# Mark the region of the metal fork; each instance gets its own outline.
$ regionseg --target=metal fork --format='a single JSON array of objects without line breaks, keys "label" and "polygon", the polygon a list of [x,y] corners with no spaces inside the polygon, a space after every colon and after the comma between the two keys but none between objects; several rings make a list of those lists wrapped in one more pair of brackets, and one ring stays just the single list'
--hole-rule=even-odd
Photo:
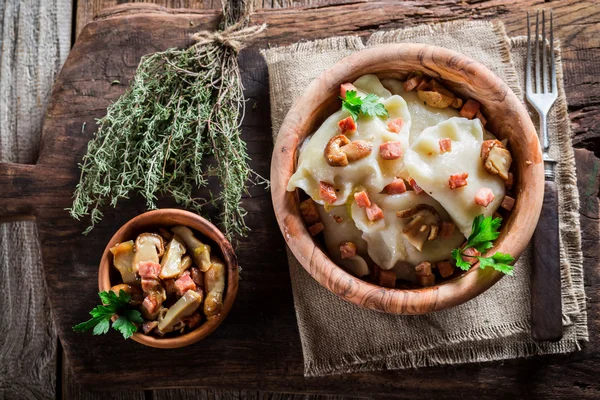
[{"label": "metal fork", "polygon": [[[527,16],[527,28],[526,97],[529,102],[538,112],[540,124],[540,142],[542,146],[545,176],[544,199],[540,218],[533,237],[533,262],[531,296],[531,330],[532,338],[537,341],[556,341],[562,337],[562,313],[558,210],[558,199],[556,186],[554,182],[556,160],[552,159],[549,153],[550,144],[547,127],[547,116],[558,96],[554,47],[553,24],[552,11],[550,11],[550,62],[548,63],[546,47],[546,13],[542,10],[542,41],[539,35],[539,11],[537,11],[535,25],[535,62],[532,64],[532,45],[529,12]],[[535,91],[532,76],[532,68],[535,68]],[[548,68],[551,75],[548,80]]]}]

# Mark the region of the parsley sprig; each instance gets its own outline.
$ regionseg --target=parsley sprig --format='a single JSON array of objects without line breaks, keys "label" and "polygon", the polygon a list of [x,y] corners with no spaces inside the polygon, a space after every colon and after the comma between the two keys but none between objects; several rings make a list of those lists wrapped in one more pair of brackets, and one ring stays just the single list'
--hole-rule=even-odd
[{"label": "parsley sprig", "polygon": [[356,122],[360,114],[371,116],[386,117],[390,115],[383,104],[379,102],[379,97],[372,93],[368,94],[362,98],[358,96],[356,91],[351,90],[346,92],[346,98],[340,97],[342,100],[342,109],[347,110]]},{"label": "parsley sprig", "polygon": [[[470,269],[471,265],[463,260],[464,250],[468,248],[473,248],[482,253],[494,246],[493,242],[500,234],[499,229],[501,224],[502,218],[494,218],[491,216],[486,217],[480,215],[474,219],[472,227],[472,232],[468,239],[466,244],[460,248],[452,250],[452,256],[459,268],[466,271]],[[470,257],[477,258],[479,262],[479,267],[482,269],[489,267],[508,275],[513,275],[513,266],[508,264],[514,262],[514,258],[509,254],[497,252],[490,257],[464,255]]]},{"label": "parsley sprig", "polygon": [[119,331],[125,339],[130,338],[138,329],[136,324],[143,324],[143,319],[140,312],[131,308],[130,304],[131,296],[121,289],[118,295],[111,291],[105,291],[98,293],[103,305],[96,306],[89,314],[93,317],[89,320],[73,326],[74,332],[84,332],[93,329],[93,334],[96,335],[106,334],[109,330],[111,317],[117,313],[119,317],[112,325],[113,329]]}]

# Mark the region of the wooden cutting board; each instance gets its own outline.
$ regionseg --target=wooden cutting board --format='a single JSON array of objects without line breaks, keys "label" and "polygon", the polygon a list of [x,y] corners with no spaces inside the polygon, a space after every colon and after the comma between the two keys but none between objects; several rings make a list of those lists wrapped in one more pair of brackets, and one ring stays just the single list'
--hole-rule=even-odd
[{"label": "wooden cutting board", "polygon": [[[88,224],[72,220],[65,209],[71,205],[71,196],[80,175],[77,167],[96,128],[95,119],[104,116],[107,106],[124,92],[142,55],[172,47],[190,46],[189,35],[199,30],[216,28],[219,16],[211,11],[168,10],[157,6],[133,4],[110,9],[84,28],[54,86],[44,125],[40,156],[37,165],[0,164],[0,216],[12,218],[36,218],[49,296],[62,344],[80,383],[99,389],[142,389],[182,386],[201,386],[307,392],[336,392],[385,397],[423,388],[424,380],[431,386],[447,387],[448,368],[452,368],[455,379],[466,381],[479,367],[472,366],[439,368],[431,370],[367,373],[309,379],[303,378],[303,360],[293,305],[284,244],[273,214],[269,193],[261,188],[251,188],[252,197],[243,200],[248,213],[247,222],[253,230],[249,238],[240,242],[236,249],[243,271],[237,299],[229,316],[217,331],[200,343],[181,349],[165,350],[148,348],[131,341],[124,341],[115,332],[101,337],[71,332],[72,325],[87,319],[89,310],[97,304],[97,268],[104,246],[115,231],[126,221],[145,210],[139,198],[120,203],[118,210],[106,209],[103,221],[86,237],[81,234]],[[261,175],[268,176],[272,147],[267,68],[257,50],[272,45],[284,45],[298,40],[348,34],[368,35],[374,30],[428,22],[427,12],[421,20],[406,19],[418,6],[412,3],[378,2],[302,10],[264,10],[253,15],[253,22],[268,22],[269,28],[252,46],[241,53],[240,64],[249,104],[243,128],[253,166]],[[443,9],[448,19],[452,18],[452,9]],[[175,205],[167,200],[160,203],[161,207]]]}]

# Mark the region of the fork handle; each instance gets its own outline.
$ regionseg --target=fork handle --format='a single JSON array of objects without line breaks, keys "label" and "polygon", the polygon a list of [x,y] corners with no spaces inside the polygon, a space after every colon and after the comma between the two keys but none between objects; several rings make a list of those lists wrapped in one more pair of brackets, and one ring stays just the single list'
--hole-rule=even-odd
[{"label": "fork handle", "polygon": [[541,215],[533,237],[533,262],[531,292],[531,336],[536,341],[557,341],[561,339],[563,334],[562,317],[561,282],[558,207],[558,196],[555,181],[545,180],[545,186],[544,197]]}]

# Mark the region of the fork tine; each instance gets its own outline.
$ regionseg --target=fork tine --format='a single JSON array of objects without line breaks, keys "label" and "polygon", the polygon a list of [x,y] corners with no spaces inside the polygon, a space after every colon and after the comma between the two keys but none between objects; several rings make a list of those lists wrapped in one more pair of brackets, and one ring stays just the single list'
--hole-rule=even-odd
[{"label": "fork tine", "polygon": [[547,82],[548,76],[548,71],[547,62],[548,62],[546,54],[547,53],[545,44],[546,42],[545,16],[545,10],[542,10],[542,36],[541,49],[542,65],[541,63],[542,71],[542,77],[541,81],[542,85],[543,93],[548,93],[548,86]]},{"label": "fork tine", "polygon": [[527,11],[527,47],[526,70],[526,92],[531,94],[532,88],[532,84],[531,79],[532,81],[531,66],[531,45],[530,22],[530,15]]},{"label": "fork tine", "polygon": [[557,94],[556,64],[554,47],[553,30],[553,14],[551,9],[550,12],[550,42],[551,64],[551,90],[553,94]]},{"label": "fork tine", "polygon": [[536,19],[535,42],[535,81],[536,93],[541,93],[541,87],[540,71],[539,38],[539,9],[536,13]]}]

